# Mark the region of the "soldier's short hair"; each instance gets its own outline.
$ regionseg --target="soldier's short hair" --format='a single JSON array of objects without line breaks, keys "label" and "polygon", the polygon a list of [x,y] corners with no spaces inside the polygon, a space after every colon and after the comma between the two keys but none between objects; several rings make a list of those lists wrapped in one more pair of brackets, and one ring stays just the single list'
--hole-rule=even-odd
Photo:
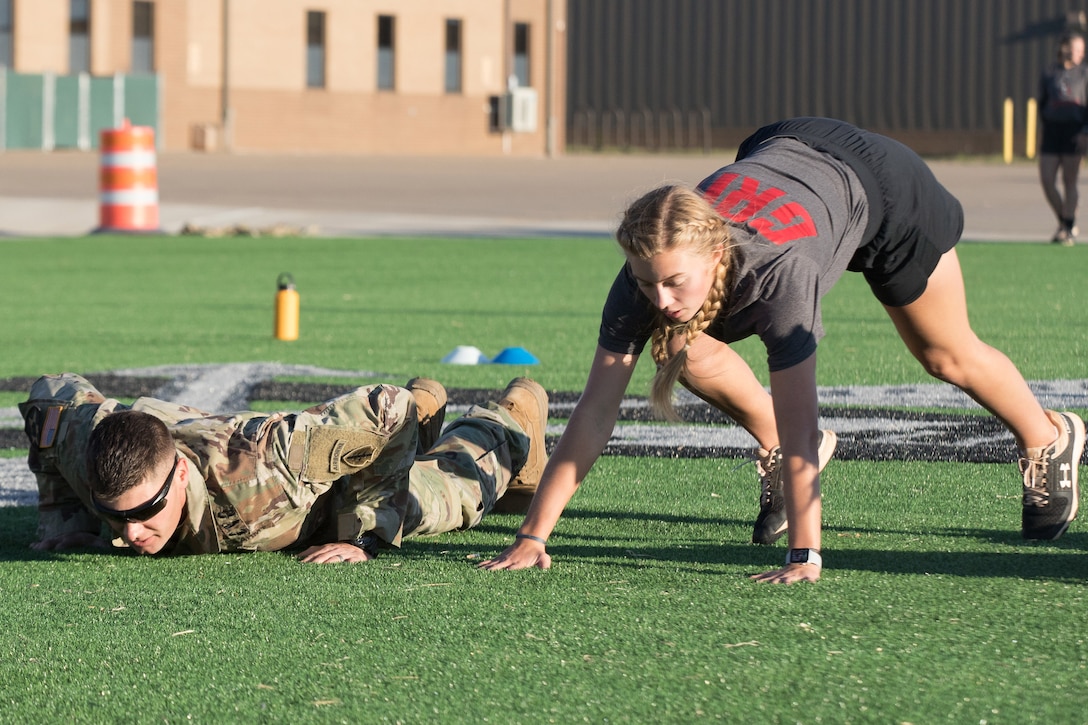
[{"label": "soldier's short hair", "polygon": [[113,499],[143,482],[145,478],[165,461],[175,455],[175,447],[166,425],[154,416],[140,411],[124,410],[107,415],[94,429],[89,439],[86,453],[90,487],[93,493],[100,498]]}]

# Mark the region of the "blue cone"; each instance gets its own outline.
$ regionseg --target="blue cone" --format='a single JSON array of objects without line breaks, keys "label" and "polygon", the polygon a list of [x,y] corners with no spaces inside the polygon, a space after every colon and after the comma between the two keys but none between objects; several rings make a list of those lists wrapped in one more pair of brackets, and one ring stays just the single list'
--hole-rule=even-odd
[{"label": "blue cone", "polygon": [[539,360],[523,347],[506,347],[490,361],[496,364],[525,365],[532,365],[539,364]]}]

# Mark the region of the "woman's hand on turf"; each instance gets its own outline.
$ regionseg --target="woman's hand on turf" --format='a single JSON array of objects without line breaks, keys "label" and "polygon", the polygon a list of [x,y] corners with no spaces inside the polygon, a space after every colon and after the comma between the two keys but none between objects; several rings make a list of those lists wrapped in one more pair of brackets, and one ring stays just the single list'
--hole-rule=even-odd
[{"label": "woman's hand on turf", "polygon": [[820,579],[821,567],[808,564],[789,564],[783,568],[754,575],[749,578],[758,582],[765,583],[790,584],[795,582],[804,581],[816,582]]},{"label": "woman's hand on turf", "polygon": [[488,570],[515,570],[534,567],[542,569],[549,569],[551,565],[551,556],[547,553],[544,545],[534,541],[522,539],[507,548],[497,557],[480,563],[476,567]]}]

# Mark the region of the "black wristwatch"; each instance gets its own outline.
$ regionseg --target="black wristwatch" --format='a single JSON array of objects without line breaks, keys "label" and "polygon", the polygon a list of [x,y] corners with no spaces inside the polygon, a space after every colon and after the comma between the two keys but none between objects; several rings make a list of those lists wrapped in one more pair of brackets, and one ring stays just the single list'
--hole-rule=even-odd
[{"label": "black wristwatch", "polygon": [[380,538],[372,531],[368,531],[363,533],[351,543],[365,552],[372,559],[378,557],[380,542]]},{"label": "black wristwatch", "polygon": [[818,550],[809,548],[798,548],[789,550],[786,560],[786,564],[807,564],[822,568],[822,558]]}]

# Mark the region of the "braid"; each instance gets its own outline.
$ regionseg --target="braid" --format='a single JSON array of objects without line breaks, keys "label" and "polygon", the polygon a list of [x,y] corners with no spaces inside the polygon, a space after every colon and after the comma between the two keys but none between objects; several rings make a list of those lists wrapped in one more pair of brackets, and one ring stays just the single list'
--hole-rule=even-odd
[{"label": "braid", "polygon": [[691,235],[706,235],[715,234],[721,230],[724,226],[724,220],[718,215],[701,218],[696,218],[685,221],[677,225],[677,230],[678,236]]},{"label": "braid", "polygon": [[722,308],[725,295],[726,280],[728,273],[729,266],[723,254],[723,260],[717,265],[715,278],[707,297],[698,313],[686,324],[689,343],[710,325],[717,316]]},{"label": "braid", "polygon": [[662,321],[653,331],[651,337],[651,353],[653,359],[659,368],[668,362],[669,357],[668,348],[668,342],[673,333],[673,328]]},{"label": "braid", "polygon": [[[722,252],[713,283],[699,311],[688,321],[676,325],[660,313],[651,337],[651,355],[659,368],[652,382],[651,406],[656,414],[668,420],[678,420],[672,401],[672,390],[685,369],[688,345],[708,327],[720,313],[727,296],[727,283],[731,265],[729,225],[698,192],[674,185],[667,185],[648,192],[629,206],[617,231],[617,240],[626,255],[640,259],[650,259],[664,251],[684,249],[709,258],[718,251]],[[671,338],[681,334],[685,336],[685,346],[673,356],[669,354]]]},{"label": "braid", "polygon": [[[659,369],[652,380],[651,407],[656,416],[675,423],[680,420],[672,403],[672,391],[685,369],[688,348],[695,338],[710,325],[722,309],[730,263],[727,254],[717,266],[715,280],[700,311],[688,322],[678,325],[669,325],[663,315],[659,326],[652,332],[651,353]],[[668,341],[675,335],[682,333],[686,336],[686,345],[673,356],[669,356]]]}]

